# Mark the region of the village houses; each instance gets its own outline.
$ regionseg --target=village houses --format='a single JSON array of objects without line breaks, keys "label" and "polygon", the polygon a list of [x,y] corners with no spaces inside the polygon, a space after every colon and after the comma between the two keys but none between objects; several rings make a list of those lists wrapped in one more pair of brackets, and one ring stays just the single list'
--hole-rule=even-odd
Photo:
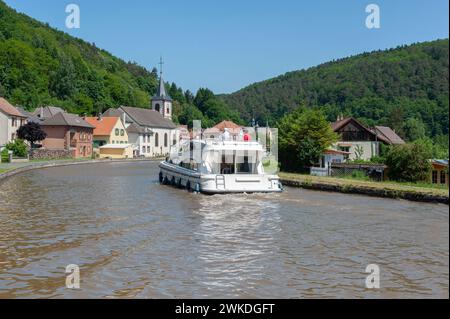
[{"label": "village houses", "polygon": [[22,125],[26,124],[27,118],[17,108],[12,105],[6,100],[0,96],[0,147],[2,147],[9,143],[14,141],[17,137],[17,131]]},{"label": "village houses", "polygon": [[99,158],[133,158],[133,152],[132,147],[129,143],[128,139],[128,134],[120,117],[85,117],[85,120],[90,124],[95,127],[93,134],[93,141],[94,151],[98,152]]}]

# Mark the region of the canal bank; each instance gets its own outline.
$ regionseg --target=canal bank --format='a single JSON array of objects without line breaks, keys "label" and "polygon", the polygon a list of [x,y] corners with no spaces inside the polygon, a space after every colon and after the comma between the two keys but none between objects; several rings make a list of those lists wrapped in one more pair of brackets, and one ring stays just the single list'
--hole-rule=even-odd
[{"label": "canal bank", "polygon": [[449,196],[448,189],[419,187],[386,182],[361,181],[339,178],[321,177],[283,172],[279,174],[282,182],[284,186],[297,187],[314,190],[352,194],[358,194],[383,198],[402,199],[413,201],[421,202],[449,204]]},{"label": "canal bank", "polygon": [[151,159],[100,159],[96,160],[88,159],[80,159],[76,160],[72,159],[62,160],[55,160],[32,162],[21,163],[13,164],[0,164],[0,184],[5,180],[15,175],[29,171],[39,169],[54,167],[68,166],[89,164],[108,163],[117,163],[148,162],[159,161],[163,159],[157,158],[153,158]]}]

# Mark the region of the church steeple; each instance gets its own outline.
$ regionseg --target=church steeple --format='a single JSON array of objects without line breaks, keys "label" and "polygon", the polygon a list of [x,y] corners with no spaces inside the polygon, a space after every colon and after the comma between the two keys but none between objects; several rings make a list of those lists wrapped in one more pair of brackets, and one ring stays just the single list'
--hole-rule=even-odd
[{"label": "church steeple", "polygon": [[159,85],[157,93],[155,97],[169,100],[172,100],[170,96],[166,93],[165,84],[163,78],[163,65],[164,63],[161,56],[159,64],[160,66],[160,70]]},{"label": "church steeple", "polygon": [[166,92],[165,83],[163,77],[163,63],[162,56],[159,63],[160,65],[160,70],[159,85],[156,94],[152,99],[152,109],[160,113],[166,118],[171,119],[172,117],[172,99]]}]

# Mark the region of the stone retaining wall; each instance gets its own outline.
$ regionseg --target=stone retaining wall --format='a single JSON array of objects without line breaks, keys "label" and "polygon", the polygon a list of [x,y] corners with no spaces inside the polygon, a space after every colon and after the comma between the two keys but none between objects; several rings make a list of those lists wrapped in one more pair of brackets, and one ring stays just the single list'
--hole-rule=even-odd
[{"label": "stone retaining wall", "polygon": [[30,153],[30,159],[34,160],[38,160],[49,159],[49,160],[64,159],[72,158],[72,154],[71,151],[67,150],[59,150],[39,149],[32,149]]}]

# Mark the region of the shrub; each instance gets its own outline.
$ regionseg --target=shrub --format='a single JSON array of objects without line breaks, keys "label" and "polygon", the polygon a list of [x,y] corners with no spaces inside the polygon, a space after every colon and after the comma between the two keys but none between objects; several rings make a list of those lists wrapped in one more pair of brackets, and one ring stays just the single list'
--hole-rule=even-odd
[{"label": "shrub", "polygon": [[17,139],[15,141],[7,144],[6,147],[7,150],[13,151],[13,155],[17,157],[26,157],[28,153],[27,145],[25,144],[23,140]]},{"label": "shrub", "polygon": [[416,182],[426,180],[429,176],[431,169],[431,165],[430,161],[431,155],[428,148],[421,143],[412,143],[410,144],[398,145],[391,147],[391,148],[386,155],[385,163],[389,168],[388,174],[390,178],[397,181]]},{"label": "shrub", "polygon": [[4,163],[8,162],[9,160],[8,151],[9,150],[5,148],[5,149],[2,150],[0,154],[1,158],[1,162]]}]

